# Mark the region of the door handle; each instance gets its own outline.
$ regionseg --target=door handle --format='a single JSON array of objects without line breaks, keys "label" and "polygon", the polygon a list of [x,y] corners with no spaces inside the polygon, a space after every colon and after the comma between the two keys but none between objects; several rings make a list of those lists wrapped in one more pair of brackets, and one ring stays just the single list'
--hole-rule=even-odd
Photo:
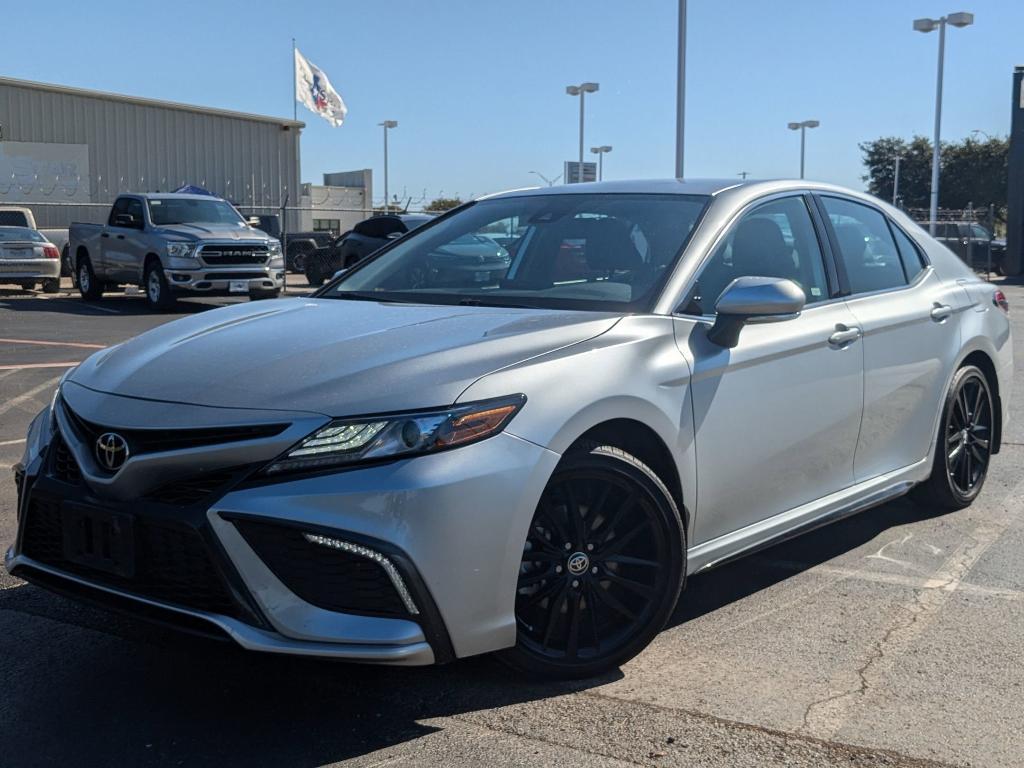
[{"label": "door handle", "polygon": [[122,240],[124,239],[124,235],[117,235],[115,239]]},{"label": "door handle", "polygon": [[936,322],[941,322],[945,320],[953,314],[953,308],[948,305],[944,305],[936,303],[930,313],[931,319]]},{"label": "door handle", "polygon": [[829,336],[828,343],[833,346],[838,348],[842,348],[854,342],[860,338],[862,333],[860,327],[849,327],[839,324],[833,334]]},{"label": "door handle", "polygon": [[101,233],[101,238],[109,238],[109,234],[104,232],[105,233]]}]

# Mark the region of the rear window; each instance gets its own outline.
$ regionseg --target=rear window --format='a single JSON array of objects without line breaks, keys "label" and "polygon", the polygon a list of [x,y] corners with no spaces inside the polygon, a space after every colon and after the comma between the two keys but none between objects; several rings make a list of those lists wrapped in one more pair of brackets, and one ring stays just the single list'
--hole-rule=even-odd
[{"label": "rear window", "polygon": [[29,223],[24,212],[15,210],[0,210],[0,226],[23,227],[28,227]]},{"label": "rear window", "polygon": [[22,241],[20,242],[28,241],[44,243],[48,241],[38,231],[24,227],[14,227],[0,226],[0,241]]}]

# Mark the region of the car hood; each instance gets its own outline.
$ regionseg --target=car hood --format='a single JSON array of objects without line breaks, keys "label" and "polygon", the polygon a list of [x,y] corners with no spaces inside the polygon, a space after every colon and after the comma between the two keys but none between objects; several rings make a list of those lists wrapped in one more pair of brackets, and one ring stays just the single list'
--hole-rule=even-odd
[{"label": "car hood", "polygon": [[241,227],[215,223],[203,224],[185,224],[165,225],[153,228],[153,232],[157,235],[190,241],[215,240],[237,241],[241,243],[248,243],[257,242],[262,244],[272,242],[272,238],[262,231],[249,227]]},{"label": "car hood", "polygon": [[166,324],[90,357],[69,376],[71,380],[92,390],[125,396],[208,406],[317,412],[332,417],[451,405],[470,384],[486,374],[538,355],[592,338],[610,329],[621,315],[550,310],[402,304],[323,299],[292,299],[241,304],[188,317]]}]

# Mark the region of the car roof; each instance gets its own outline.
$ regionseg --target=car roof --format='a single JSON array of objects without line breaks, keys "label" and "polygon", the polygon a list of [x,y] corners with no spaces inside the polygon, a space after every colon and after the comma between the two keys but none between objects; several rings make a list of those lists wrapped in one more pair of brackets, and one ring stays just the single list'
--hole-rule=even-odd
[{"label": "car roof", "polygon": [[137,197],[147,199],[172,199],[195,200],[212,200],[223,201],[223,198],[212,195],[195,194],[185,193],[126,193],[120,196]]},{"label": "car roof", "polygon": [[717,196],[727,192],[738,191],[750,197],[796,189],[805,189],[864,197],[864,193],[831,184],[797,179],[683,179],[670,178],[666,179],[625,180],[592,182],[543,187],[522,188],[493,194],[480,199],[556,194],[619,193],[648,194],[667,194]]}]

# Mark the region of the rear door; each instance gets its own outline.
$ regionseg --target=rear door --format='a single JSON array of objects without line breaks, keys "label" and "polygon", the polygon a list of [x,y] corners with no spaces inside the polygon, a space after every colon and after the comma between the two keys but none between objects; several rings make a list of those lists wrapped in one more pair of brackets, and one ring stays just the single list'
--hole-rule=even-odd
[{"label": "rear door", "polygon": [[944,393],[947,377],[959,349],[958,313],[966,307],[966,294],[955,284],[945,284],[926,262],[922,251],[909,236],[876,207],[841,196],[819,195],[819,200],[830,230],[842,282],[850,294],[846,302],[863,334],[864,370],[864,411],[854,465],[855,480],[863,481],[912,464],[925,458],[934,439],[933,430]]}]

